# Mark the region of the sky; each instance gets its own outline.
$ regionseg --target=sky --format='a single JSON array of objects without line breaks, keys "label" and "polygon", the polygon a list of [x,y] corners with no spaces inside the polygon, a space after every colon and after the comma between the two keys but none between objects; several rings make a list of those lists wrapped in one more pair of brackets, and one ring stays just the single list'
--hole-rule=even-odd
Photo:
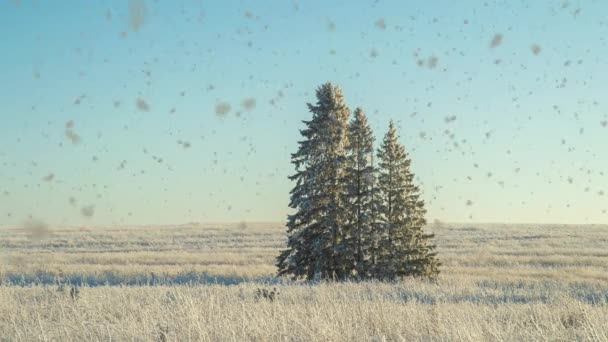
[{"label": "sky", "polygon": [[284,221],[288,212],[289,192],[293,185],[287,177],[295,172],[289,155],[296,151],[302,122],[310,117],[306,104],[315,102],[315,89],[327,81],[342,87],[349,109],[364,108],[379,143],[392,118],[397,123],[401,142],[406,146],[427,206],[428,222],[581,223],[608,223],[608,106],[606,98],[608,75],[608,1],[405,1],[401,0],[353,1],[177,1],[147,0],[63,1],[1,0],[0,5],[0,227],[18,227],[36,222],[52,226],[108,226],[210,222]]}]

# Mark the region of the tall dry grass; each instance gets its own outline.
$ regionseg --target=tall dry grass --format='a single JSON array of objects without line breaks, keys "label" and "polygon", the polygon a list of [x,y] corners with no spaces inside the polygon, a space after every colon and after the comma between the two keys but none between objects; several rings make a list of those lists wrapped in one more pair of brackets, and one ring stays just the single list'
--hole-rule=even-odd
[{"label": "tall dry grass", "polygon": [[[294,283],[274,280],[274,258],[286,239],[279,224],[238,224],[82,230],[77,228],[53,230],[42,239],[31,236],[31,231],[0,231],[0,341],[246,341],[290,340],[301,341],[465,340],[469,341],[564,340],[585,340],[608,341],[608,226],[459,225],[432,226],[444,267],[438,283],[410,280],[392,284],[375,283],[315,284]],[[265,288],[270,292],[274,287],[276,291],[272,301],[258,294]],[[72,283],[80,290],[75,296],[67,283]]]},{"label": "tall dry grass", "polygon": [[439,284],[428,284],[415,281],[407,281],[399,284],[356,283],[346,284],[321,284],[313,286],[277,285],[278,296],[273,302],[256,296],[257,284],[249,283],[232,286],[213,285],[193,286],[115,287],[82,288],[79,297],[74,301],[67,292],[58,292],[56,286],[4,287],[0,289],[0,328],[6,341],[110,341],[153,341],[165,336],[166,340],[195,341],[342,341],[446,340],[487,341],[550,340],[608,340],[608,311],[606,301],[595,304],[561,291],[551,293],[551,298],[543,298],[544,289],[520,289],[516,287],[484,288],[475,284],[445,281]]}]

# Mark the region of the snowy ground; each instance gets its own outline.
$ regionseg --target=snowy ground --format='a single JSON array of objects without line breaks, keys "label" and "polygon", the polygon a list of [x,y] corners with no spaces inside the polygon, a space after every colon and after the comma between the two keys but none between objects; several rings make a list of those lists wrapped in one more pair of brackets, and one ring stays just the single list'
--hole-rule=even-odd
[{"label": "snowy ground", "polygon": [[[409,280],[396,284],[360,283],[303,285],[273,279],[275,257],[284,243],[284,230],[279,223],[238,223],[108,229],[53,229],[49,231],[0,230],[0,322],[1,340],[163,340],[328,340],[336,341],[359,340],[534,340],[575,339],[608,340],[608,226],[510,225],[435,225],[427,228],[435,233],[443,268],[438,284]],[[270,290],[275,287],[278,292],[274,301],[256,297],[257,288]],[[70,284],[81,284],[79,294],[72,299]]]}]

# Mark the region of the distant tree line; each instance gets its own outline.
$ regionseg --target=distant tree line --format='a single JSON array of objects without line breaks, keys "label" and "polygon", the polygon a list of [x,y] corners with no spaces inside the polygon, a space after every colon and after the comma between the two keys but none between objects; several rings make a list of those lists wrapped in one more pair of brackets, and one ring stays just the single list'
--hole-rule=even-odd
[{"label": "distant tree line", "polygon": [[374,136],[363,110],[357,107],[349,123],[350,110],[345,103],[341,89],[328,82],[319,87],[316,92],[317,104],[307,104],[313,118],[304,122],[305,128],[299,131],[303,138],[299,143],[299,149],[290,156],[297,172],[288,178],[296,183],[291,192],[290,206],[296,212],[288,216],[287,227],[288,239],[287,248],[281,252],[277,261],[278,275],[289,275],[296,279],[332,279],[336,280],[357,279],[370,279],[391,280],[408,276],[435,278],[439,272],[439,263],[431,241],[434,236],[423,231],[426,212],[420,190],[414,183],[414,175],[411,170],[411,161],[403,145],[399,143],[395,126],[392,120],[380,146],[374,155]]}]

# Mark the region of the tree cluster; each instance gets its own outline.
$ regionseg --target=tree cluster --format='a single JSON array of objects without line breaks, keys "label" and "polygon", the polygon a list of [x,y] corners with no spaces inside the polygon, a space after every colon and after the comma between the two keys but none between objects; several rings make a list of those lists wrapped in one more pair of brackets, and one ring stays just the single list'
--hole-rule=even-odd
[{"label": "tree cluster", "polygon": [[289,178],[296,184],[291,192],[290,207],[296,211],[287,217],[288,246],[277,258],[278,275],[289,275],[296,279],[331,279],[335,280],[358,279],[392,280],[408,276],[435,278],[439,272],[439,263],[432,243],[433,235],[424,233],[426,211],[419,187],[414,184],[414,175],[411,170],[411,160],[403,145],[399,143],[395,126],[392,120],[379,148],[374,152],[374,136],[362,108],[355,109],[352,119],[340,88],[328,82],[319,87],[316,92],[317,104],[307,104],[313,118],[303,122],[306,128],[299,130],[303,138],[291,159],[297,172]]}]

